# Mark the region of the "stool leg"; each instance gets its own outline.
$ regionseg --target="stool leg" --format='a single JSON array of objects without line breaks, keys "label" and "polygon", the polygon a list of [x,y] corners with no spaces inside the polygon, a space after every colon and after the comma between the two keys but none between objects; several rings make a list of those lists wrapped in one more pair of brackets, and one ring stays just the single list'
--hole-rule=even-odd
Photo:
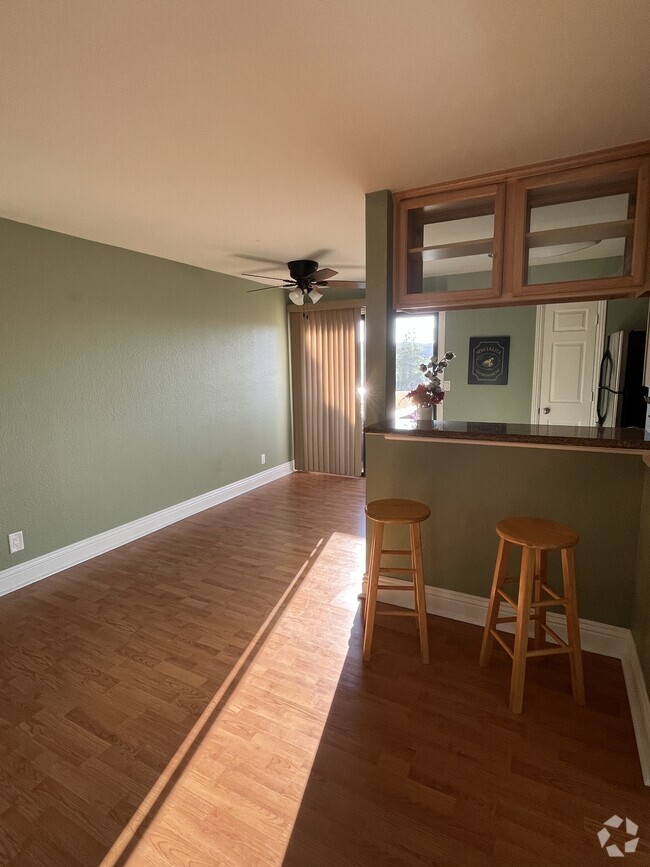
[{"label": "stool leg", "polygon": [[370,661],[375,617],[381,555],[383,544],[384,525],[377,522],[374,527],[371,551],[371,558],[368,573],[366,611],[366,616],[363,646],[363,660]]},{"label": "stool leg", "polygon": [[412,563],[414,570],[413,578],[414,584],[415,606],[418,618],[419,633],[422,662],[428,665],[429,661],[428,634],[425,591],[420,527],[419,523],[409,524],[410,544],[412,555]]},{"label": "stool leg", "polygon": [[[535,572],[534,599],[537,603],[543,599],[542,589],[542,585],[547,583],[547,551],[539,549],[535,549]],[[546,607],[540,607],[535,609],[535,617],[534,644],[535,649],[542,649],[546,646],[545,632],[542,625],[546,625],[546,615],[547,611]]]},{"label": "stool leg", "polygon": [[528,630],[534,578],[535,555],[533,549],[524,546],[522,553],[522,558],[520,576],[513,663],[510,696],[510,711],[516,714],[521,713],[523,702],[523,696],[528,645]]},{"label": "stool leg", "polygon": [[368,600],[369,596],[370,576],[371,565],[375,555],[375,548],[376,534],[375,532],[376,524],[372,523],[372,527],[371,542],[368,569],[364,576],[366,584],[365,595],[363,598],[362,613],[362,621],[365,631],[365,624],[367,620]]},{"label": "stool leg", "polygon": [[489,664],[494,640],[491,630],[495,629],[500,607],[500,599],[497,592],[499,588],[503,586],[507,574],[508,556],[510,545],[505,539],[500,539],[487,615],[483,636],[480,657],[480,665],[485,667]]},{"label": "stool leg", "polygon": [[564,588],[564,595],[567,600],[566,609],[566,620],[569,646],[571,647],[570,659],[572,686],[574,701],[580,705],[585,705],[585,694],[578,614],[577,609],[577,598],[575,584],[575,574],[574,551],[572,547],[561,551]]}]

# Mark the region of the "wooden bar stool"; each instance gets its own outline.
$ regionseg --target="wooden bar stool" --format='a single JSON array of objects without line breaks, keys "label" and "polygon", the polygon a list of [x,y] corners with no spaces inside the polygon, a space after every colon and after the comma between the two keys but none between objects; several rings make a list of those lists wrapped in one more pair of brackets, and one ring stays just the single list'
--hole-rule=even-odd
[{"label": "wooden bar stool", "polygon": [[[537,518],[515,517],[500,521],[495,528],[500,540],[480,657],[480,666],[488,666],[495,638],[513,660],[510,696],[510,711],[520,713],[522,709],[526,662],[527,658],[569,653],[573,694],[576,704],[585,704],[582,662],[575,582],[574,549],[579,537],[575,530],[563,524]],[[556,550],[561,552],[564,593],[561,597],[547,585],[547,552]],[[566,609],[567,642],[545,623],[547,608],[562,605]],[[520,577],[507,579],[506,574],[510,545],[522,547]],[[496,629],[497,623],[516,622],[513,649]],[[503,590],[505,584],[519,582],[519,593],[517,603]],[[516,616],[499,617],[499,610],[502,600],[516,610]],[[532,619],[535,625],[532,651],[528,649],[529,623]],[[546,634],[558,644],[548,646],[545,640]]]},{"label": "wooden bar stool", "polygon": [[[365,626],[363,648],[363,659],[370,660],[378,590],[414,590],[415,610],[384,611],[379,613],[386,615],[415,617],[418,621],[422,662],[429,663],[429,657],[420,524],[432,514],[428,506],[415,501],[400,499],[384,499],[371,502],[366,507],[366,514],[373,523],[373,529],[364,614]],[[384,585],[379,583],[379,576],[382,554],[410,556],[411,567],[387,567],[388,571],[412,574],[413,582],[403,586]],[[388,524],[407,525],[409,529],[410,549],[383,549],[384,526]]]}]

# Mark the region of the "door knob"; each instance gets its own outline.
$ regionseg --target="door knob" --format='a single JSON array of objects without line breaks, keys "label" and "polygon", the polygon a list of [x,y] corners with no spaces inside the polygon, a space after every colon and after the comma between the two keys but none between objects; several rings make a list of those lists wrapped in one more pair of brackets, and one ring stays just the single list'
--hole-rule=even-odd
[{"label": "door knob", "polygon": [[549,414],[551,410],[551,408],[547,406],[543,408],[543,413],[545,414]]}]

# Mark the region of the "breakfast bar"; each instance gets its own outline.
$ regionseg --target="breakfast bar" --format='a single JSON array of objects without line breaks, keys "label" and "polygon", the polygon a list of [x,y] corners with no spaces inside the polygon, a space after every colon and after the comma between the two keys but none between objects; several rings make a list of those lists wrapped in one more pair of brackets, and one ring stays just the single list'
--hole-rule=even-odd
[{"label": "breakfast bar", "polygon": [[425,577],[429,598],[437,601],[442,612],[462,607],[465,615],[476,604],[478,623],[485,616],[475,597],[488,597],[497,548],[496,523],[513,515],[529,515],[560,522],[576,528],[581,540],[575,554],[580,618],[624,627],[629,625],[634,595],[634,580],[646,458],[650,458],[650,434],[639,428],[624,429],[469,422],[401,420],[397,423],[382,421],[366,427],[367,501],[389,497],[401,497],[421,501],[431,507],[432,519],[423,526]]},{"label": "breakfast bar", "polygon": [[457,421],[426,421],[401,419],[396,423],[381,422],[365,427],[366,435],[381,435],[387,440],[403,440],[449,442],[573,450],[600,451],[622,454],[650,455],[650,432],[640,428],[630,428],[536,425],[485,422]]}]

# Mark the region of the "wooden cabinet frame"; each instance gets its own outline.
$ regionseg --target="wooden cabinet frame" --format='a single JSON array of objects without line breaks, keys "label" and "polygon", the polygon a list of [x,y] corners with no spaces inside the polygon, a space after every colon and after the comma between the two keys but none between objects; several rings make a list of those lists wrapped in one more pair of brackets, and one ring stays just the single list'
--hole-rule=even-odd
[{"label": "wooden cabinet frame", "polygon": [[[592,153],[420,188],[394,193],[394,306],[397,311],[432,310],[556,302],[566,300],[632,297],[650,292],[649,245],[650,140]],[[588,190],[584,198],[593,196],[594,183],[600,177],[606,179],[605,193],[613,191],[608,177],[632,174],[636,175],[636,208],[633,220],[612,223],[611,232],[624,231],[632,241],[629,276],[527,285],[528,195],[532,190],[539,200],[543,187],[561,183],[567,187],[584,183]],[[449,292],[407,292],[407,288],[417,282],[409,250],[417,249],[409,235],[409,214],[428,205],[458,203],[483,196],[495,196],[493,283],[490,288]],[[603,224],[597,228],[606,235],[608,227]],[[584,231],[584,227],[576,227],[576,236]],[[556,230],[548,230],[545,234],[551,237]]]},{"label": "wooden cabinet frame", "polygon": [[[516,296],[526,296],[530,295],[563,298],[568,287],[573,295],[598,292],[603,286],[603,279],[608,281],[607,291],[640,289],[644,286],[648,238],[648,157],[620,160],[583,168],[544,174],[513,182],[512,213],[513,249],[511,292]],[[618,232],[629,228],[631,244],[630,274],[626,276],[606,278],[588,279],[577,281],[528,285],[525,280],[527,268],[528,213],[527,202],[529,192],[536,191],[563,183],[568,186],[584,182],[586,190],[585,197],[592,197],[594,190],[590,183],[606,175],[612,176],[633,174],[637,176],[635,218],[627,221],[628,226],[615,227],[612,223],[612,237],[619,237]],[[608,185],[602,189],[603,194],[612,194],[618,192],[614,186]],[[603,226],[600,233],[607,232],[607,228]],[[550,237],[554,229],[544,234]],[[547,204],[553,204],[550,196]]]},{"label": "wooden cabinet frame", "polygon": [[[450,205],[457,203],[463,214],[462,207],[463,203],[473,200],[494,199],[494,230],[491,248],[493,257],[492,270],[492,284],[489,288],[474,290],[464,290],[453,292],[453,300],[459,303],[497,298],[501,295],[502,285],[506,190],[504,183],[473,187],[414,198],[399,210],[399,215],[396,221],[395,237],[396,249],[405,250],[407,254],[396,258],[397,280],[401,286],[411,286],[419,278],[411,271],[412,263],[409,253],[413,248],[413,238],[409,236],[409,220],[412,211],[427,207]],[[424,302],[428,308],[433,304],[445,302],[449,297],[448,293],[420,292],[406,293],[402,300],[402,308],[421,309]],[[476,242],[463,242],[463,246],[468,249],[470,245],[480,243]],[[426,224],[426,220],[422,220],[422,227]]]}]

